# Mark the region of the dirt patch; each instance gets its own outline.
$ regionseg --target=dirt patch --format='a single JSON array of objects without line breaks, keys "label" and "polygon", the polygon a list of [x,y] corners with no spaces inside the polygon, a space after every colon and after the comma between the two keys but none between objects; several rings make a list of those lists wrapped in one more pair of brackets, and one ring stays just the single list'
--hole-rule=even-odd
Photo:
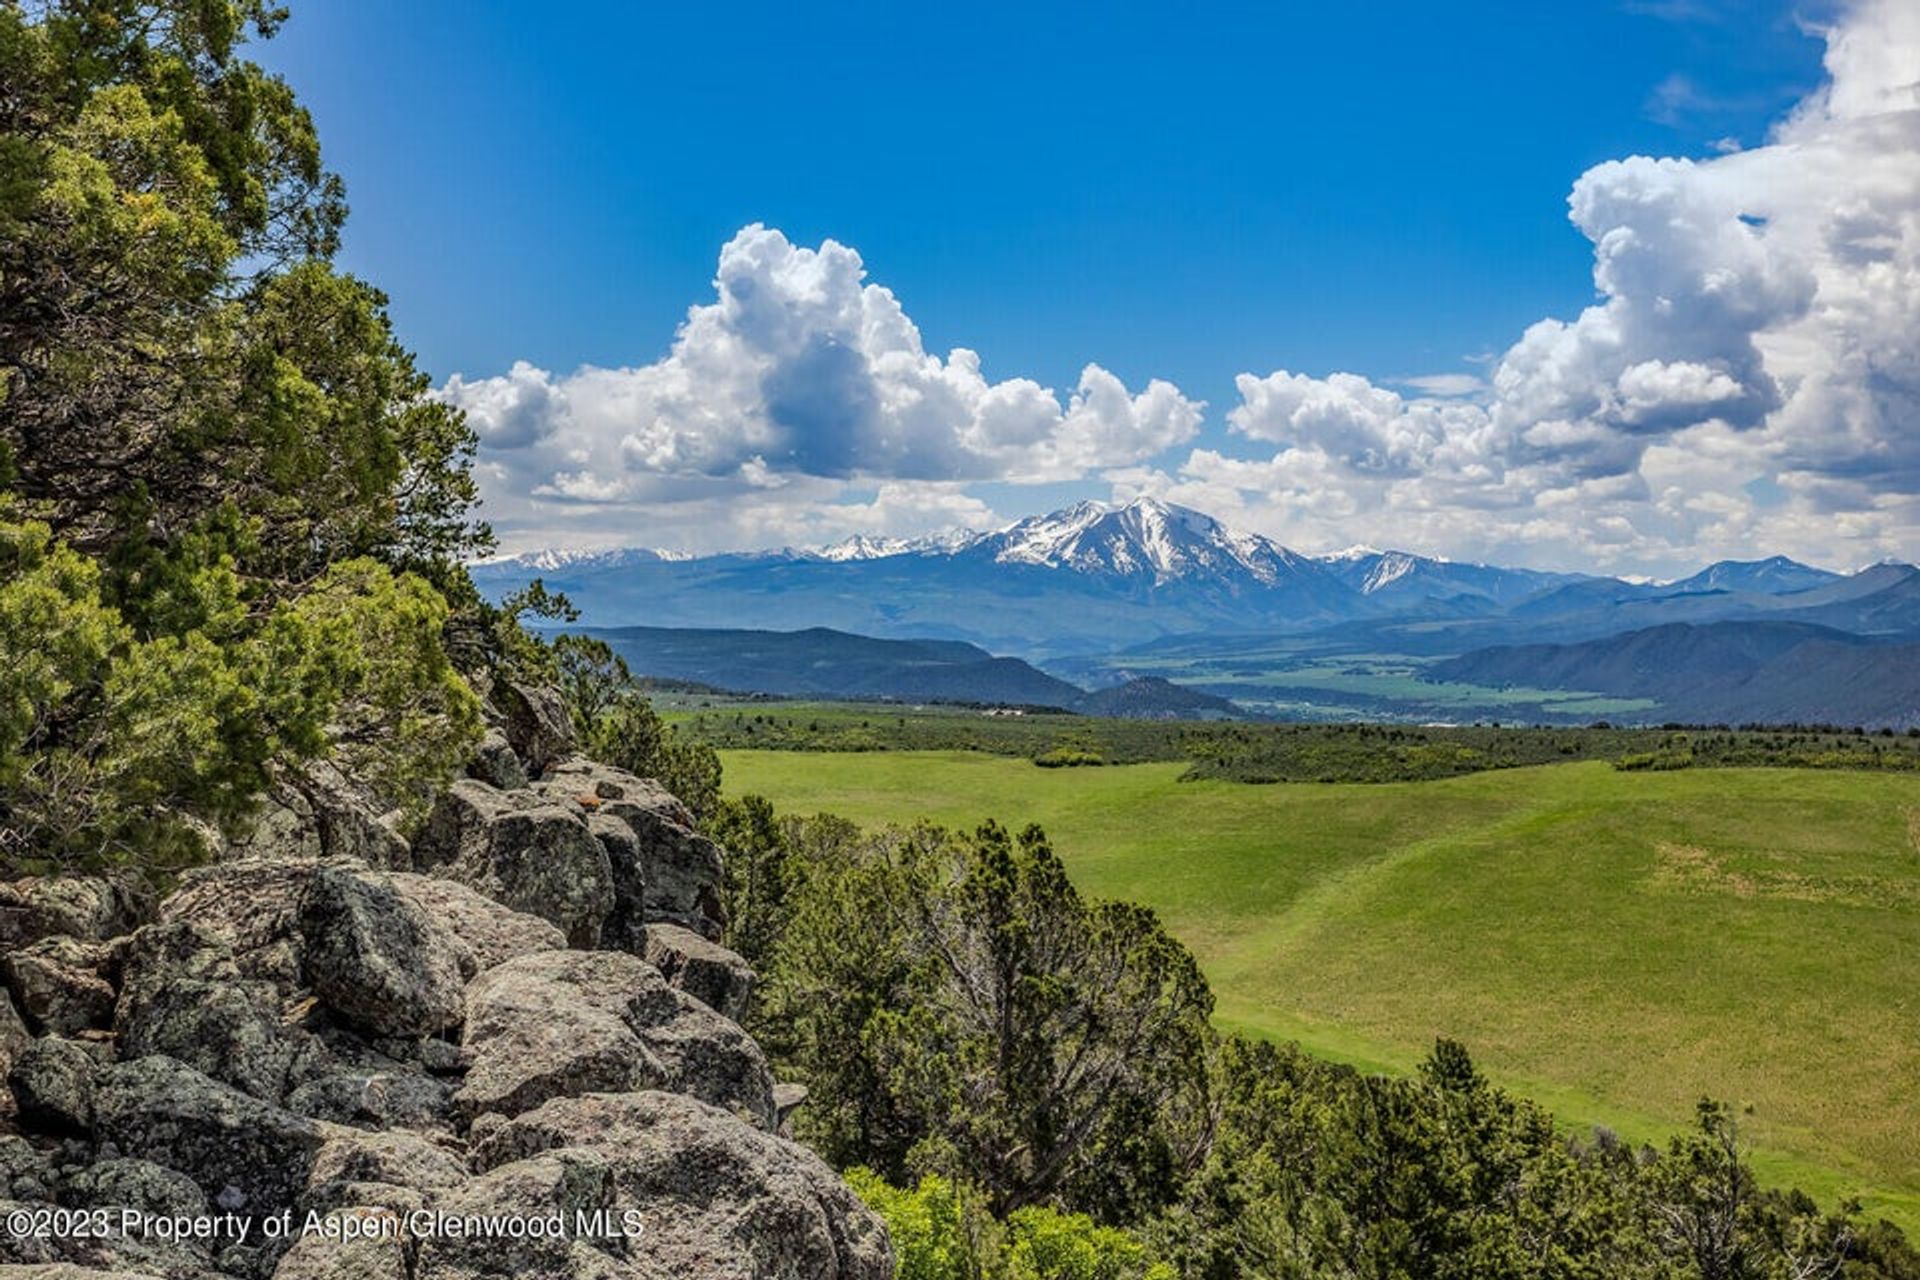
[{"label": "dirt patch", "polygon": [[[1767,899],[1830,903],[1873,908],[1892,908],[1920,903],[1920,883],[1868,875],[1854,875],[1816,878],[1785,870],[1742,871],[1730,867],[1724,858],[1701,846],[1663,842],[1656,845],[1656,862],[1649,882],[1658,889],[1695,894],[1719,894],[1742,899]],[[1920,813],[1909,811],[1910,833],[1920,842]]]},{"label": "dirt patch", "polygon": [[1743,898],[1753,898],[1758,892],[1758,886],[1752,878],[1728,871],[1714,854],[1701,846],[1662,842],[1656,846],[1657,861],[1653,881],[1663,887],[1695,892],[1725,892]]}]

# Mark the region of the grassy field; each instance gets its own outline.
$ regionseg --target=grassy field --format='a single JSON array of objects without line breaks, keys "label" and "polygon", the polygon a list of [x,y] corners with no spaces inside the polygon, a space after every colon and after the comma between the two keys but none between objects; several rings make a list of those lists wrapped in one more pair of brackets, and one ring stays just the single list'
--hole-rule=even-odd
[{"label": "grassy field", "polygon": [[1771,769],[1625,773],[1596,761],[1382,786],[1180,782],[1177,762],[1063,772],[971,753],[821,753],[727,751],[728,791],[765,794],[788,812],[832,811],[871,824],[926,818],[966,826],[988,817],[1045,825],[1083,892],[1150,904],[1197,954],[1215,988],[1222,1026],[1286,1039],[1374,1069],[1409,1069],[1441,1034],[1465,1041],[1490,1074],[1579,1124],[1605,1124],[1631,1138],[1655,1140],[1688,1120],[1695,1100],[1708,1094],[1751,1108],[1743,1123],[1763,1175],[1830,1200],[1853,1194],[1912,1233],[1920,1229],[1920,777]]}]

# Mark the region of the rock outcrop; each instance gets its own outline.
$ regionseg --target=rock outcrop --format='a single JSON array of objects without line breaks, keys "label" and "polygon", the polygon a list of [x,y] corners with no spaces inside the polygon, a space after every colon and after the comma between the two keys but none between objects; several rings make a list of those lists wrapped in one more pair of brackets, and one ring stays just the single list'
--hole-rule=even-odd
[{"label": "rock outcrop", "polygon": [[299,926],[303,941],[303,973],[316,998],[343,1016],[382,1036],[423,1036],[437,1034],[461,1021],[463,982],[459,955],[452,935],[411,898],[376,880],[334,867],[317,868],[302,902]]},{"label": "rock outcrop", "polygon": [[0,885],[0,1209],[95,1209],[200,1224],[203,1232],[0,1237],[0,1277],[154,1277],[166,1280],[566,1280],[880,1280],[893,1274],[884,1228],[822,1161],[781,1134],[799,1090],[774,1083],[761,1050],[739,1025],[752,1000],[753,972],[720,942],[722,852],[659,785],[573,756],[566,711],[546,690],[506,686],[495,731],[411,843],[345,778],[323,770],[276,787],[251,835],[157,901],[105,879],[77,877]]},{"label": "rock outcrop", "polygon": [[602,926],[614,904],[614,878],[608,856],[578,807],[553,803],[533,791],[503,791],[473,779],[462,779],[441,795],[414,849],[416,866],[458,881],[514,909],[544,918],[561,930],[570,946],[592,947],[600,943]]},{"label": "rock outcrop", "polygon": [[669,984],[659,971],[639,958],[625,954],[560,951],[524,956],[485,972],[470,985],[463,1043],[473,1057],[457,1101],[468,1114],[515,1116],[550,1099],[583,1093],[662,1089],[684,1093],[733,1110],[765,1128],[773,1124],[772,1078],[758,1046],[736,1025]]},{"label": "rock outcrop", "polygon": [[738,1123],[723,1111],[678,1094],[646,1091],[556,1099],[492,1131],[479,1143],[478,1160],[495,1176],[561,1152],[588,1151],[606,1160],[608,1208],[634,1210],[646,1226],[631,1250],[662,1274],[748,1280],[774,1276],[890,1276],[891,1254],[883,1229],[825,1164],[805,1148]]},{"label": "rock outcrop", "polygon": [[743,1022],[750,1007],[756,976],[738,954],[680,926],[662,923],[645,926],[642,955],[671,984],[727,1018]]},{"label": "rock outcrop", "polygon": [[644,926],[651,921],[675,923],[710,939],[719,939],[726,918],[720,892],[724,856],[718,845],[696,831],[692,814],[678,799],[657,784],[577,756],[548,770],[532,789],[557,804],[580,809],[607,851],[615,885],[615,901],[606,928],[610,945],[637,951],[644,947]]}]

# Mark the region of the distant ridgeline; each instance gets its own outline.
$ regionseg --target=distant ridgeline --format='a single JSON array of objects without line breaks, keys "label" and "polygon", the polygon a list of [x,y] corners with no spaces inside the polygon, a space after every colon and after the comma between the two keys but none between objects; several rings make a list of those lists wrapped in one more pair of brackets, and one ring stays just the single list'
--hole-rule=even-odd
[{"label": "distant ridgeline", "polygon": [[[494,599],[537,579],[568,594],[594,629],[648,623],[622,643],[635,672],[794,695],[1024,702],[1093,710],[1080,696],[1151,676],[1180,687],[1146,686],[1110,701],[1119,713],[1208,717],[1240,712],[1279,719],[1535,723],[1808,722],[1903,728],[1920,725],[1920,568],[1888,562],[1846,576],[1781,558],[1722,562],[1667,584],[1474,564],[1369,548],[1309,557],[1184,508],[1146,499],[1115,509],[1088,502],[990,534],[689,558],[648,551],[529,554],[474,566],[473,579]],[[755,655],[743,625],[801,634]],[[912,641],[922,653],[865,648],[878,640]],[[702,629],[683,643],[669,641],[672,628]],[[723,649],[702,664],[696,650],[713,642]]]},{"label": "distant ridgeline", "polygon": [[1152,719],[1220,719],[1243,714],[1228,700],[1147,676],[1091,693],[1016,658],[999,657],[961,641],[877,639],[818,627],[796,632],[626,627],[573,629],[606,642],[637,673],[645,677],[729,690],[795,697],[973,704],[1058,709],[1096,715]]}]

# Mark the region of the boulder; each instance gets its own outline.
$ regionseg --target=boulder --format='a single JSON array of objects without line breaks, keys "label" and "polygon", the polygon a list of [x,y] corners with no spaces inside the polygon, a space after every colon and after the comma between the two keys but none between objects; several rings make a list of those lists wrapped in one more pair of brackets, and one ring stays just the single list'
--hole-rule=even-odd
[{"label": "boulder", "polygon": [[644,948],[646,922],[645,887],[643,852],[638,838],[629,822],[610,814],[589,810],[586,814],[588,827],[607,855],[612,881],[612,906],[602,928],[601,947],[640,954]]},{"label": "boulder", "polygon": [[423,1129],[448,1127],[452,1113],[450,1085],[431,1077],[407,1071],[386,1072],[380,1071],[341,1070],[298,1085],[287,1097],[286,1108],[301,1116],[364,1129],[408,1128]]},{"label": "boulder", "polygon": [[100,1063],[93,1050],[76,1042],[50,1035],[33,1042],[14,1065],[7,1079],[14,1093],[20,1119],[29,1129],[49,1133],[78,1135],[87,1133],[92,1127],[94,1082]]},{"label": "boulder", "polygon": [[412,899],[377,880],[325,864],[314,871],[302,901],[298,923],[303,942],[303,973],[314,994],[332,1009],[377,1034],[401,1036],[433,1034],[459,1022],[463,1012],[461,965],[453,937]]},{"label": "boulder", "polygon": [[281,1258],[272,1274],[274,1280],[409,1280],[408,1254],[401,1232],[401,1216],[390,1210],[371,1206],[344,1206],[326,1213],[315,1230],[300,1235]]},{"label": "boulder", "polygon": [[561,692],[553,686],[531,684],[510,680],[501,682],[496,691],[496,699],[504,716],[503,733],[512,749],[533,775],[537,776],[569,755],[574,744],[574,730],[569,709]]},{"label": "boulder", "polygon": [[314,814],[321,856],[354,859],[376,868],[405,869],[412,865],[409,844],[398,832],[399,814],[384,808],[369,789],[358,785],[330,761],[321,760],[307,764],[294,780],[294,786],[305,796]]},{"label": "boulder", "polygon": [[106,944],[84,942],[62,935],[49,936],[0,956],[0,975],[21,1011],[47,1032],[71,1036],[92,1028],[103,1028],[111,1022],[116,995],[109,977],[113,971],[114,954]]},{"label": "boulder", "polygon": [[419,866],[460,881],[514,910],[538,916],[558,926],[571,946],[594,947],[613,904],[613,880],[607,854],[589,830],[582,810],[550,803],[529,792],[503,792],[476,780],[462,779],[440,795],[414,850]]},{"label": "boulder", "polygon": [[581,1280],[632,1276],[634,1272],[617,1268],[595,1243],[573,1233],[576,1216],[607,1210],[613,1197],[607,1160],[595,1152],[560,1148],[496,1168],[441,1196],[433,1206],[440,1215],[483,1218],[559,1216],[567,1229],[558,1234],[511,1238],[462,1237],[451,1233],[440,1233],[421,1242],[416,1273],[417,1280],[467,1280],[472,1277],[550,1277],[554,1280]]},{"label": "boulder", "polygon": [[480,862],[491,854],[492,828],[501,816],[536,800],[528,792],[503,790],[473,778],[455,780],[447,789],[437,795],[426,822],[414,841],[415,870],[434,874],[460,864]]},{"label": "boulder", "polygon": [[529,781],[524,764],[514,752],[504,733],[496,728],[489,728],[466,768],[466,775],[502,790],[512,790],[525,787]]},{"label": "boulder", "polygon": [[566,939],[556,926],[539,917],[510,909],[462,883],[437,877],[406,873],[380,873],[373,878],[413,903],[449,933],[460,972],[465,979],[521,954],[565,948]]},{"label": "boulder", "polygon": [[558,1098],[492,1129],[475,1152],[483,1168],[516,1168],[540,1154],[582,1147],[606,1157],[612,1182],[612,1208],[639,1210],[645,1226],[641,1234],[628,1241],[630,1263],[650,1273],[716,1280],[756,1280],[770,1276],[805,1276],[821,1280],[882,1280],[893,1275],[893,1258],[884,1225],[819,1158],[802,1146],[750,1127],[725,1111],[676,1094],[650,1092]]},{"label": "boulder", "polygon": [[[181,889],[161,905],[163,921],[198,925],[228,946],[240,977],[270,982],[283,998],[310,989],[329,1009],[375,1035],[411,1037],[438,1032],[458,1022],[462,1008],[461,990],[474,948],[436,918],[436,908],[454,898],[450,910],[491,940],[514,932],[455,893],[426,888],[405,873],[373,872],[348,859],[306,863],[254,861],[221,864],[189,873]],[[528,940],[549,936],[522,925],[517,935]]]},{"label": "boulder", "polygon": [[187,920],[205,926],[225,939],[242,976],[270,981],[284,991],[296,989],[302,981],[299,920],[308,885],[319,862],[259,859],[218,863],[186,872],[179,888],[160,905],[161,920]]},{"label": "boulder", "polygon": [[328,1140],[315,1157],[302,1203],[302,1212],[322,1212],[354,1205],[378,1206],[405,1213],[425,1207],[432,1197],[467,1182],[469,1175],[465,1160],[419,1136],[405,1132],[344,1134]]},{"label": "boulder", "polygon": [[226,939],[204,926],[185,920],[171,920],[142,929],[128,943],[125,979],[115,1020],[124,1056],[131,1059],[164,1054],[264,1101],[279,1102],[298,1071],[325,1059],[325,1050],[307,1033],[282,1021],[279,993],[270,981],[241,977]]},{"label": "boulder", "polygon": [[185,1173],[224,1210],[263,1215],[291,1207],[305,1185],[315,1156],[327,1134],[322,1125],[251,1097],[169,1057],[154,1055],[109,1066],[99,1074],[94,1093],[95,1136],[123,1155],[152,1160]]},{"label": "boulder", "polygon": [[512,1117],[552,1098],[596,1091],[619,1092],[645,1088],[670,1089],[737,1110],[764,1126],[773,1123],[772,1080],[760,1048],[736,1025],[672,986],[650,965],[627,953],[558,951],[524,956],[485,972],[468,987],[464,1041],[473,1061],[455,1102],[469,1118],[492,1112]]},{"label": "boulder", "polygon": [[332,763],[320,760],[281,775],[263,796],[247,830],[226,842],[226,857],[231,860],[310,861],[338,857],[351,858],[373,866],[405,868],[412,862],[407,842],[397,831],[396,815],[387,813],[368,790],[355,784]]},{"label": "boulder", "polygon": [[98,1161],[68,1175],[63,1184],[63,1200],[76,1207],[129,1208],[156,1215],[194,1218],[209,1213],[206,1195],[188,1176],[149,1160],[119,1158]]},{"label": "boulder", "polygon": [[18,1135],[0,1135],[0,1200],[19,1202],[51,1202],[57,1177],[50,1157]]},{"label": "boulder", "polygon": [[67,936],[86,941],[103,942],[130,931],[139,921],[142,900],[128,886],[107,878],[86,876],[31,877],[10,883],[0,883],[0,950],[14,949],[51,936]]},{"label": "boulder", "polygon": [[620,860],[615,869],[616,886],[628,896],[616,902],[612,916],[624,926],[629,949],[638,950],[642,940],[632,925],[654,922],[675,923],[716,941],[726,920],[723,902],[724,856],[718,844],[695,831],[692,812],[659,784],[581,757],[573,757],[549,770],[530,790],[557,804],[570,805],[601,820],[596,829],[605,836],[608,819],[623,824],[632,834],[631,846],[618,838],[608,845],[609,861]]},{"label": "boulder", "polygon": [[21,1018],[15,1006],[11,995],[4,987],[0,987],[0,1075],[11,1069],[12,1064],[31,1041],[32,1037]]},{"label": "boulder", "polygon": [[804,1104],[810,1094],[806,1086],[795,1082],[780,1082],[775,1085],[773,1096],[776,1118],[775,1130],[783,1137],[791,1137],[790,1122],[793,1113]]},{"label": "boulder", "polygon": [[736,1023],[745,1021],[757,975],[737,953],[677,925],[659,924],[646,926],[643,957],[657,968],[671,985],[687,993]]}]

